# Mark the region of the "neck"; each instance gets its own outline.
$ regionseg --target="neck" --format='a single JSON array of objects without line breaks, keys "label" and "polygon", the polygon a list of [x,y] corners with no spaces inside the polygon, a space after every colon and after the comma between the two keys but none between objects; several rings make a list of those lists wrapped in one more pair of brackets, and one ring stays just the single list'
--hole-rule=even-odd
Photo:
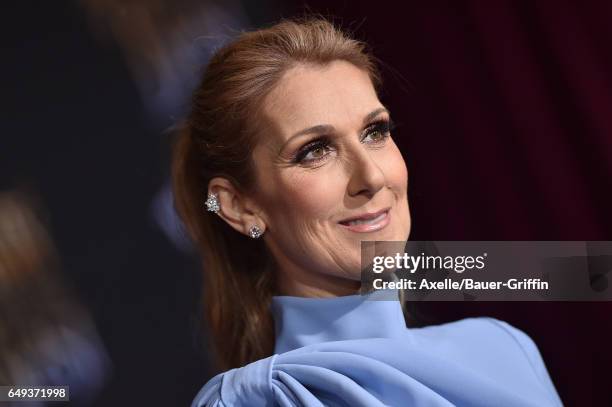
[{"label": "neck", "polygon": [[397,290],[382,290],[365,295],[353,295],[330,298],[310,298],[283,296],[273,296],[271,307],[276,331],[275,353],[281,353],[305,346],[324,342],[372,338],[387,338],[398,337],[406,334],[406,326]]},{"label": "neck", "polygon": [[283,269],[278,272],[278,284],[280,295],[315,298],[326,298],[351,295],[359,293],[361,286],[361,282],[351,279],[311,272],[302,272],[296,270],[292,272]]},{"label": "neck", "polygon": [[326,298],[358,294],[361,287],[360,274],[346,272],[344,276],[312,270],[318,270],[317,266],[296,262],[295,259],[301,256],[288,256],[282,249],[272,242],[266,242],[275,262],[277,287],[279,295],[315,298]]}]

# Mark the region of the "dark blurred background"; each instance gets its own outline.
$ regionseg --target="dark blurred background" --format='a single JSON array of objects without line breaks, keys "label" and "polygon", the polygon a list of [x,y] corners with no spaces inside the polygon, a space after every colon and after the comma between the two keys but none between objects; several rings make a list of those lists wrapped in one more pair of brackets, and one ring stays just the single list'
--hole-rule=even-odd
[{"label": "dark blurred background", "polygon": [[[176,225],[168,187],[170,128],[186,110],[190,93],[211,51],[240,32],[306,12],[321,13],[368,43],[383,63],[385,86],[381,98],[399,125],[394,135],[409,165],[413,240],[612,240],[612,3],[608,1],[408,1],[404,2],[310,1],[163,1],[88,0],[75,2],[10,2],[4,6],[2,73],[3,112],[0,157],[2,189],[27,188],[45,208],[45,221],[58,252],[63,274],[90,315],[110,363],[95,406],[151,405],[187,405],[213,373],[205,334],[198,334],[200,278],[197,259]],[[528,333],[538,345],[563,402],[569,406],[612,405],[609,370],[612,363],[612,303],[565,302],[419,303],[419,314],[433,324],[481,314],[503,319]]]}]

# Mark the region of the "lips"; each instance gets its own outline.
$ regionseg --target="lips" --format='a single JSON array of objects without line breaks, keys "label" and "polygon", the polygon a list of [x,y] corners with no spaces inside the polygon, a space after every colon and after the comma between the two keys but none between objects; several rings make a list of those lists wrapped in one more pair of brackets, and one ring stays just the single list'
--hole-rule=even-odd
[{"label": "lips", "polygon": [[354,232],[369,232],[379,230],[385,227],[389,222],[390,215],[389,212],[390,208],[386,208],[376,212],[366,213],[344,219],[339,222],[340,225]]},{"label": "lips", "polygon": [[339,222],[339,223],[346,224],[352,221],[359,220],[372,220],[389,211],[390,208],[385,208],[376,212],[365,213],[344,219],[340,221]]}]

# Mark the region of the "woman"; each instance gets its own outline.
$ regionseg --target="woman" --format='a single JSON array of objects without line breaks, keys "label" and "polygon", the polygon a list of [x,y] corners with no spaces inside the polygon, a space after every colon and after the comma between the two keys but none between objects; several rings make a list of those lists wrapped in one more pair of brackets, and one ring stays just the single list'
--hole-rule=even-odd
[{"label": "woman", "polygon": [[535,345],[524,333],[500,321],[486,318],[468,319],[444,325],[418,329],[407,329],[399,301],[368,301],[380,294],[357,295],[360,285],[360,241],[365,240],[406,241],[411,228],[407,196],[407,170],[401,154],[391,137],[391,116],[376,95],[381,79],[363,44],[351,39],[322,19],[303,21],[286,21],[267,29],[243,34],[214,55],[195,94],[192,110],[179,137],[174,156],[174,184],[177,209],[203,256],[207,314],[220,364],[230,370],[211,379],[196,397],[192,406],[327,405],[373,406],[380,405],[464,405],[537,406],[561,404]]}]

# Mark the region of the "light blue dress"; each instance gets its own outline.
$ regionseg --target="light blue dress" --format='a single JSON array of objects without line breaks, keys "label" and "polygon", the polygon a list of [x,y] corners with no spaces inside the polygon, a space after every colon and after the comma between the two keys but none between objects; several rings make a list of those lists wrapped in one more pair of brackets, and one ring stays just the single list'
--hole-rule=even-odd
[{"label": "light blue dress", "polygon": [[[387,290],[367,294],[323,299],[283,296],[273,297],[272,310],[276,327],[275,354],[237,369],[233,369],[212,378],[195,397],[192,407],[209,406],[427,406],[558,406],[562,404],[534,342],[523,332],[502,321],[490,318],[470,318],[446,324],[421,328],[407,328],[396,290]],[[382,300],[390,295],[393,300]]]}]

